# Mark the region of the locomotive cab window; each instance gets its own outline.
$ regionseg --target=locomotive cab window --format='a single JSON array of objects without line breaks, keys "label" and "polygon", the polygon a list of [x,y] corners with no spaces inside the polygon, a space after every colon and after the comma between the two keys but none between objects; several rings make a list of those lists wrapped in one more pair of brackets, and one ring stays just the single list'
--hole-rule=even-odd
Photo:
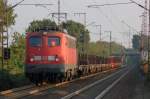
[{"label": "locomotive cab window", "polygon": [[59,46],[60,44],[60,38],[58,37],[49,37],[48,40],[48,46]]},{"label": "locomotive cab window", "polygon": [[35,47],[40,47],[42,44],[42,38],[37,36],[33,36],[32,38],[31,36],[29,40],[30,46]]}]

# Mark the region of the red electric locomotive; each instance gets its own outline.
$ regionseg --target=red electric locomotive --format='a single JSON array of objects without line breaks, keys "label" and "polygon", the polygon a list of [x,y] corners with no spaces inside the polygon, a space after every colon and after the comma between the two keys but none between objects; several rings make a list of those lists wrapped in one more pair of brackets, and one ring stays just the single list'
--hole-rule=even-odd
[{"label": "red electric locomotive", "polygon": [[[39,84],[37,83],[41,83],[44,81],[49,81],[60,80],[62,81],[63,79],[68,80],[72,79],[72,77],[73,77],[90,74],[103,71],[103,70],[107,70],[112,68],[116,68],[120,66],[122,62],[121,60],[121,56],[111,56],[108,58],[104,59],[98,56],[92,55],[81,54],[77,55],[76,42],[76,38],[73,37],[64,32],[58,32],[57,30],[53,30],[49,29],[51,30],[47,30],[35,32],[30,32],[26,34],[26,59],[25,64],[26,62],[25,69],[25,73],[28,78],[34,83]],[[78,56],[79,60],[76,60]]]},{"label": "red electric locomotive", "polygon": [[49,81],[56,78],[60,79],[65,78],[69,79],[74,76],[77,75],[77,56],[76,43],[76,39],[66,33],[54,31],[50,31],[48,32],[33,32],[27,33],[26,38],[26,64],[25,68],[26,76],[33,82],[37,83],[40,81],[48,80]]}]

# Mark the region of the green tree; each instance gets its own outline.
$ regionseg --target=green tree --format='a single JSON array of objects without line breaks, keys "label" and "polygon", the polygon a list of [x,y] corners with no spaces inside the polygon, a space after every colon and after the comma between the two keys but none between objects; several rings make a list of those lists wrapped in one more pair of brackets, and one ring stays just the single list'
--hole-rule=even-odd
[{"label": "green tree", "polygon": [[[99,42],[90,42],[89,44],[89,48],[88,53],[94,55],[105,57],[108,57],[109,55],[109,44],[110,46],[109,42],[101,41],[97,41]],[[114,42],[111,43],[112,47],[112,54],[120,54],[123,47],[124,50],[124,47]]]},{"label": "green tree", "polygon": [[[83,42],[88,43],[90,41],[90,37],[89,32],[85,27],[83,24],[70,20],[69,21],[62,23],[63,28],[67,30],[69,32],[67,33],[77,38],[78,43],[82,43]],[[84,40],[81,40],[82,39]]]},{"label": "green tree", "polygon": [[15,19],[17,15],[15,13],[14,15],[14,10],[10,7],[12,6],[8,4],[7,1],[8,0],[0,0],[0,22],[1,28],[3,26],[5,28],[10,26],[14,24],[15,23]]},{"label": "green tree", "polygon": [[12,40],[13,38],[12,43],[10,47],[11,49],[11,57],[10,61],[11,67],[9,68],[17,69],[22,71],[24,66],[25,56],[25,36],[20,34],[21,33],[15,32],[12,36]]},{"label": "green tree", "polygon": [[[11,9],[11,4],[10,6],[7,2],[7,0],[0,0],[0,44],[2,40],[2,36],[1,33],[6,30],[6,28],[10,27],[11,25],[15,24],[15,19],[17,15],[15,14],[13,9]],[[0,48],[0,61],[2,57],[1,48],[0,46]]]},{"label": "green tree", "polygon": [[57,26],[55,22],[50,20],[51,19],[45,19],[41,20],[35,20],[31,22],[29,26],[26,30],[26,32],[34,32],[36,30],[47,27],[56,27]]}]

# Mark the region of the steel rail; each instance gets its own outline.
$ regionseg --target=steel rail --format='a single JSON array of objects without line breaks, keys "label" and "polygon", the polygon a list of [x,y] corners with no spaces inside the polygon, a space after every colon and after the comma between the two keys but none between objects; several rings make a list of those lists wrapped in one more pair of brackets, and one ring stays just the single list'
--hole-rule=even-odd
[{"label": "steel rail", "polygon": [[32,95],[36,93],[44,91],[49,89],[52,88],[60,86],[71,83],[77,81],[88,78],[93,77],[100,74],[106,73],[110,71],[118,69],[119,68],[114,68],[116,69],[111,69],[106,71],[100,72],[93,74],[89,75],[74,79],[74,80],[62,82],[63,83],[51,84],[46,85],[39,87],[38,87],[34,85],[24,86],[24,87],[12,89],[0,92],[0,96],[5,97],[9,96],[7,97],[11,99],[14,98],[12,99],[21,98]]}]

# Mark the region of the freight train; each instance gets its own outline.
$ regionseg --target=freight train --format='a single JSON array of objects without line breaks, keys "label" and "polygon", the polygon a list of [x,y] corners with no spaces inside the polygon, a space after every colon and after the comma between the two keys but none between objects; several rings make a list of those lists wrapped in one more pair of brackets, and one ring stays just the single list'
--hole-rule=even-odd
[{"label": "freight train", "polygon": [[61,80],[59,81],[69,80],[73,79],[73,78],[94,73],[99,72],[113,68],[119,67],[121,64],[121,57],[122,56],[118,57],[113,56],[108,58],[104,58],[97,56],[93,55],[79,54],[77,51],[76,42],[77,42],[76,38],[75,38],[64,32],[57,31],[51,30],[53,31],[46,31],[30,32],[26,34],[26,47],[25,74],[32,82],[38,84],[38,83],[42,83],[43,81],[50,82],[54,80]]}]

